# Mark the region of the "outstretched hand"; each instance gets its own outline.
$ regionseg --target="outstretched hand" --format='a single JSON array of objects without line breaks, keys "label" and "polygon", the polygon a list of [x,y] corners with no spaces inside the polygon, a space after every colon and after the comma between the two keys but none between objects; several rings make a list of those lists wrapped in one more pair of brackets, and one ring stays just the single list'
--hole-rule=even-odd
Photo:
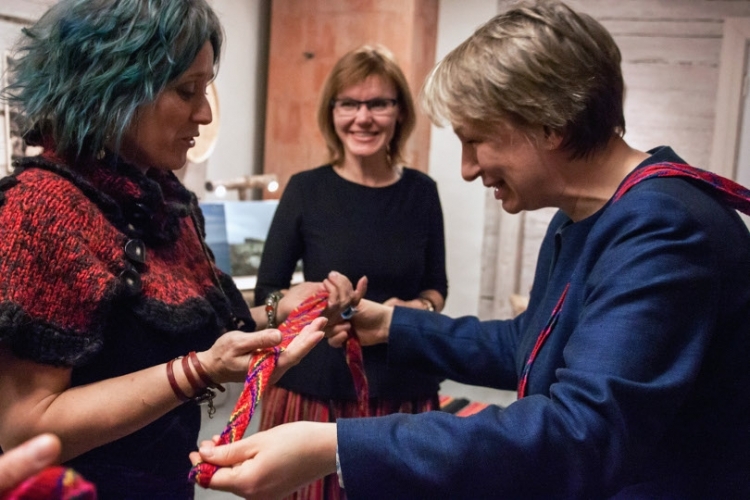
[{"label": "outstretched hand", "polygon": [[319,317],[303,328],[300,332],[280,355],[275,369],[269,381],[272,384],[279,380],[288,369],[298,364],[315,346],[324,336],[324,329],[328,321],[326,317]]},{"label": "outstretched hand", "polygon": [[[222,383],[231,381],[238,382],[244,381],[247,374],[248,366],[253,355],[259,350],[276,346],[282,341],[281,331],[274,329],[268,329],[252,333],[237,331],[228,332],[221,336],[208,351],[198,353],[198,357],[208,373],[211,379],[218,383]],[[316,319],[304,327],[281,354],[271,380],[272,383],[290,368],[298,363],[324,336],[323,329],[328,321],[321,317]]]},{"label": "outstretched hand", "polygon": [[336,471],[335,458],[337,443],[336,425],[329,423],[305,422],[294,422],[281,425],[226,445],[218,446],[213,441],[205,441],[201,443],[199,452],[191,452],[190,459],[194,465],[201,461],[211,463],[220,467],[211,478],[209,488],[233,493],[246,498],[261,499],[274,499],[284,497],[306,484]]}]

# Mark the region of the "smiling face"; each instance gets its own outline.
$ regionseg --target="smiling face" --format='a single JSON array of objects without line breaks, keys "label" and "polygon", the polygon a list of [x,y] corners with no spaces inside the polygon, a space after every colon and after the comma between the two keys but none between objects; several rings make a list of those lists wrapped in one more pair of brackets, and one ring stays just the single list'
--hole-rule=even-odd
[{"label": "smiling face", "polygon": [[199,125],[206,125],[212,121],[212,115],[206,94],[207,87],[214,76],[213,67],[214,55],[212,45],[206,42],[191,65],[184,73],[168,84],[153,102],[139,108],[132,123],[122,138],[121,154],[129,161],[145,170],[151,167],[168,170],[178,170],[186,164],[187,150],[195,145],[195,139],[199,134]]},{"label": "smiling face", "polygon": [[[370,158],[376,155],[382,155],[385,160],[388,145],[393,138],[399,118],[398,106],[390,108],[389,112],[384,114],[373,114],[365,105],[361,105],[355,114],[350,116],[342,116],[336,109],[332,109],[334,126],[336,134],[342,143],[345,151],[345,160]],[[336,95],[336,99],[348,99],[360,101],[367,101],[378,98],[389,99],[397,99],[398,95],[394,85],[381,77],[372,75],[359,83],[345,88]]]},{"label": "smiling face", "polygon": [[560,191],[562,184],[551,162],[547,146],[557,139],[546,138],[542,132],[527,132],[507,124],[484,125],[476,123],[455,125],[454,129],[462,144],[462,177],[469,182],[481,177],[483,184],[493,189],[495,198],[501,202],[503,209],[509,213],[515,214],[523,210],[530,210],[557,205],[556,196]]}]

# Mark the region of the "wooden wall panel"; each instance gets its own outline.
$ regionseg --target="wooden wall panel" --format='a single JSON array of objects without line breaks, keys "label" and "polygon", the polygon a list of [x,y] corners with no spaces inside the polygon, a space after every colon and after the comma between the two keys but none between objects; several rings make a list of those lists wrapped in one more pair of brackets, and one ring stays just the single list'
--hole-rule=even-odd
[{"label": "wooden wall panel", "polygon": [[[318,130],[316,117],[319,95],[328,72],[344,53],[365,43],[385,45],[393,52],[405,74],[415,98],[427,73],[434,64],[437,22],[437,0],[273,0],[271,12],[270,44],[264,161],[264,173],[276,173],[283,188],[270,197],[279,197],[290,175],[325,163],[327,156],[325,144]],[[428,120],[419,113],[417,127],[405,151],[408,165],[427,171],[430,125]]]}]

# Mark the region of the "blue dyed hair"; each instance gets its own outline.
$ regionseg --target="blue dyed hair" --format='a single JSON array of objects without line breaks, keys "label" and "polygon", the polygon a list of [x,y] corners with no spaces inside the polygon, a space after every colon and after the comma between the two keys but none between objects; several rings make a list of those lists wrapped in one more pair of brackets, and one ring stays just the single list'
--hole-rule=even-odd
[{"label": "blue dyed hair", "polygon": [[19,110],[25,130],[32,131],[29,142],[52,141],[58,153],[73,158],[90,157],[107,144],[114,144],[116,149],[139,107],[152,102],[169,83],[188,69],[205,43],[210,41],[214,52],[214,66],[217,71],[223,39],[223,32],[219,19],[205,0],[62,0],[47,11],[33,26],[22,30],[23,35],[15,47],[11,80],[1,96]]}]

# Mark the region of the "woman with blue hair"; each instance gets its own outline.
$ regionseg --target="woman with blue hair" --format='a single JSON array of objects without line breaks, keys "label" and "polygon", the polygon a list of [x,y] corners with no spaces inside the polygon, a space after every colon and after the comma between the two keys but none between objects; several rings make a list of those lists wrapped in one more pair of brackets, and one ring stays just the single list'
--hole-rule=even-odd
[{"label": "woman with blue hair", "polygon": [[[44,147],[41,155],[18,160],[13,174],[0,181],[0,446],[7,450],[35,435],[48,432],[60,437],[63,461],[97,486],[99,498],[192,498],[194,486],[188,482],[188,452],[195,448],[201,419],[198,405],[184,403],[209,400],[223,382],[244,381],[250,357],[257,349],[273,346],[281,340],[277,329],[250,336],[246,332],[265,327],[269,319],[261,306],[250,311],[229,276],[218,270],[204,241],[203,220],[194,195],[182,186],[172,171],[182,168],[201,126],[213,120],[205,92],[218,66],[223,37],[220,21],[204,0],[63,0],[51,8],[35,25],[22,31],[11,82],[2,96],[21,113],[28,143]],[[339,312],[354,294],[349,281],[333,272],[325,282],[296,286],[278,305],[279,320],[307,295],[324,290],[329,294],[329,315]],[[317,319],[280,356],[276,377],[300,359],[321,337],[325,319]]]}]

